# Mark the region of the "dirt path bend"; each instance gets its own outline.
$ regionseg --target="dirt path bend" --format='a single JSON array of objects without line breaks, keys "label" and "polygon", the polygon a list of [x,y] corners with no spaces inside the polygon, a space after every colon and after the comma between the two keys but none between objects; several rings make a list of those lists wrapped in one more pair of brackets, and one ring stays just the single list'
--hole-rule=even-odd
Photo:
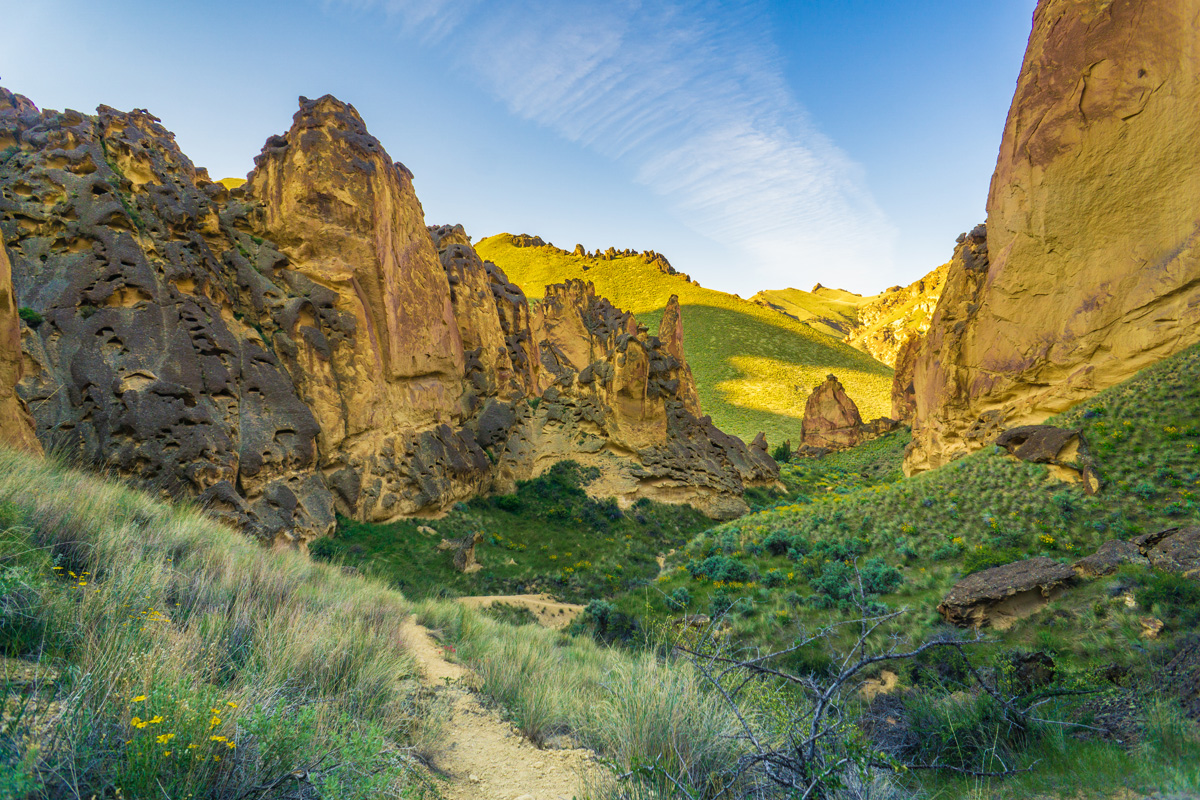
[{"label": "dirt path bend", "polygon": [[542,626],[559,629],[568,627],[585,608],[581,605],[560,602],[546,594],[523,594],[525,595],[469,596],[459,598],[458,602],[471,608],[485,608],[496,604],[512,606],[530,611]]},{"label": "dirt path bend", "polygon": [[570,800],[581,793],[581,776],[594,767],[594,754],[584,749],[538,750],[494,710],[485,708],[466,684],[471,675],[470,670],[445,658],[443,648],[433,639],[428,630],[410,618],[404,626],[405,644],[420,664],[426,684],[448,697],[452,711],[443,731],[443,750],[435,760],[435,766],[451,778],[443,793],[447,800]]}]

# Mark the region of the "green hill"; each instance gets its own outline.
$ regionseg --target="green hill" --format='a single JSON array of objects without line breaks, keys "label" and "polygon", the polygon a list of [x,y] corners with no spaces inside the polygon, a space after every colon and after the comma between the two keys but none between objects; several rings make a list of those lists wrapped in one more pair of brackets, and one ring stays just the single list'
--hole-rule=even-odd
[{"label": "green hill", "polygon": [[844,290],[827,288],[819,285],[811,292],[793,288],[761,291],[749,298],[751,302],[785,314],[807,324],[814,329],[840,339],[845,337],[859,322],[860,310],[863,306],[876,300],[877,296],[864,297]]},{"label": "green hill", "polygon": [[568,253],[552,246],[520,247],[512,235],[502,234],[481,240],[475,247],[482,258],[493,261],[533,299],[543,297],[545,286],[573,278],[593,281],[599,293],[655,331],[670,295],[677,294],[683,308],[686,355],[695,375],[703,409],[719,427],[748,441],[763,430],[772,444],[788,439],[798,444],[804,404],[811,389],[832,372],[837,374],[866,419],[887,415],[890,410],[891,369],[858,350],[799,321],[736,296],[698,286],[679,274],[668,274],[639,253],[606,258]]}]

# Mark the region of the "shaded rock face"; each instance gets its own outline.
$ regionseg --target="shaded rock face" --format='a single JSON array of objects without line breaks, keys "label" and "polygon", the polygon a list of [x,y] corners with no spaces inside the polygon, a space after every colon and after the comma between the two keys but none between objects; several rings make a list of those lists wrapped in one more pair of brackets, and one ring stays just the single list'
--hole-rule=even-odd
[{"label": "shaded rock face", "polygon": [[21,327],[13,292],[10,263],[0,236],[0,445],[40,453],[41,446],[35,435],[33,421],[26,406],[15,390],[23,370],[23,358],[20,345]]},{"label": "shaded rock face", "polygon": [[802,424],[803,443],[809,447],[840,448],[853,446],[862,440],[862,418],[856,405],[849,397],[837,377],[830,374],[824,383],[817,386],[807,399]]},{"label": "shaded rock face", "polygon": [[991,262],[984,273],[972,277],[953,265],[916,373],[916,445],[905,464],[909,472],[934,467],[983,444],[986,429],[1038,422],[1200,339],[1200,162],[1195,151],[1200,129],[1200,0],[1041,0],[1034,15],[1033,28],[1004,133],[988,199],[987,245]]},{"label": "shaded rock face", "polygon": [[1139,549],[1140,553],[1148,559],[1151,565],[1157,569],[1176,573],[1188,578],[1200,581],[1200,526],[1190,526],[1183,528],[1172,528],[1135,538],[1133,542]]},{"label": "shaded rock face", "polygon": [[894,372],[891,393],[891,417],[901,422],[910,422],[915,414],[916,408],[914,377],[915,368],[923,340],[923,336],[909,336],[898,349],[894,364]]},{"label": "shaded rock face", "polygon": [[[686,410],[679,361],[627,316],[580,285],[561,290],[553,313],[534,308],[496,266],[480,261],[462,227],[427,228],[407,170],[392,161],[352,108],[330,97],[303,100],[288,133],[269,138],[246,185],[230,191],[193,166],[156,118],[143,111],[40,112],[27,99],[0,91],[0,223],[11,259],[16,302],[41,314],[42,324],[19,327],[24,360],[17,394],[30,406],[42,444],[146,483],[172,497],[195,497],[218,516],[270,542],[303,541],[333,531],[335,510],[364,521],[435,512],[483,491],[504,491],[566,457],[596,463],[607,476],[594,490],[630,502],[640,496],[697,504],[717,516],[743,511],[742,486],[777,479],[773,462]],[[0,304],[0,344],[12,344],[11,301]],[[13,373],[11,348],[0,347],[0,379]]]},{"label": "shaded rock face", "polygon": [[1061,593],[1077,574],[1072,567],[1045,557],[1037,557],[981,571],[965,578],[957,583],[938,606],[938,610],[949,623],[962,626],[1007,628],[1016,620],[1030,615]]}]

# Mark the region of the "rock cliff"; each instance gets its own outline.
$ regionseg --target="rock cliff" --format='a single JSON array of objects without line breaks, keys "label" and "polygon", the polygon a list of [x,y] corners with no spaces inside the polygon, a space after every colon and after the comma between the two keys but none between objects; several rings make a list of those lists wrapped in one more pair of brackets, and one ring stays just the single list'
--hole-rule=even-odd
[{"label": "rock cliff", "polygon": [[827,376],[826,381],[815,387],[807,399],[802,426],[804,446],[839,449],[856,445],[862,440],[862,418],[856,404],[849,397],[837,377],[831,374]]},{"label": "rock cliff", "polygon": [[37,452],[41,452],[41,447],[34,433],[33,421],[22,400],[17,396],[15,388],[22,375],[23,361],[20,343],[21,328],[11,280],[11,266],[1,238],[0,241],[0,445]]},{"label": "rock cliff", "polygon": [[[567,457],[596,464],[606,473],[592,488],[630,502],[642,496],[697,504],[717,517],[741,512],[743,485],[776,480],[773,461],[689,411],[685,361],[584,285],[559,286],[538,309],[493,265],[478,258],[461,226],[426,228],[410,175],[369,133],[355,109],[331,97],[302,101],[288,132],[269,138],[246,184],[231,190],[192,165],[157,119],[145,111],[50,112],[0,88],[0,224],[11,260],[15,295],[43,321],[18,323],[0,291],[0,387],[16,379],[11,336],[19,323],[25,367],[17,392],[32,407],[38,439],[47,447],[139,480],[173,497],[194,496],[215,514],[268,541],[303,541],[332,531],[335,511],[368,521],[438,511],[480,492],[501,491]],[[0,388],[0,427],[8,434],[10,406]]]},{"label": "rock cliff", "polygon": [[1001,428],[1034,423],[1200,339],[1200,160],[1196,152],[1200,123],[1200,0],[1042,0],[1038,6],[989,193],[986,243],[973,237],[960,245],[914,373],[916,408],[914,443],[905,462],[909,473],[944,463],[985,443]]}]

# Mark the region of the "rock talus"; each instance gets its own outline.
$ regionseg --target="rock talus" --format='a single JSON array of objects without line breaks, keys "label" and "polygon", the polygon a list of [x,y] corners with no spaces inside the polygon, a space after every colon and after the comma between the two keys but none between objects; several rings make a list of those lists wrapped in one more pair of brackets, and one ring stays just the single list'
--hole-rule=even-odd
[{"label": "rock talus", "polygon": [[[981,445],[999,428],[1036,423],[1200,339],[1200,157],[1200,0],[1040,0],[989,192],[986,237],[987,269],[974,269],[958,252],[915,371],[914,445],[905,464],[909,473],[940,465]],[[980,242],[959,246],[977,254]]]}]

